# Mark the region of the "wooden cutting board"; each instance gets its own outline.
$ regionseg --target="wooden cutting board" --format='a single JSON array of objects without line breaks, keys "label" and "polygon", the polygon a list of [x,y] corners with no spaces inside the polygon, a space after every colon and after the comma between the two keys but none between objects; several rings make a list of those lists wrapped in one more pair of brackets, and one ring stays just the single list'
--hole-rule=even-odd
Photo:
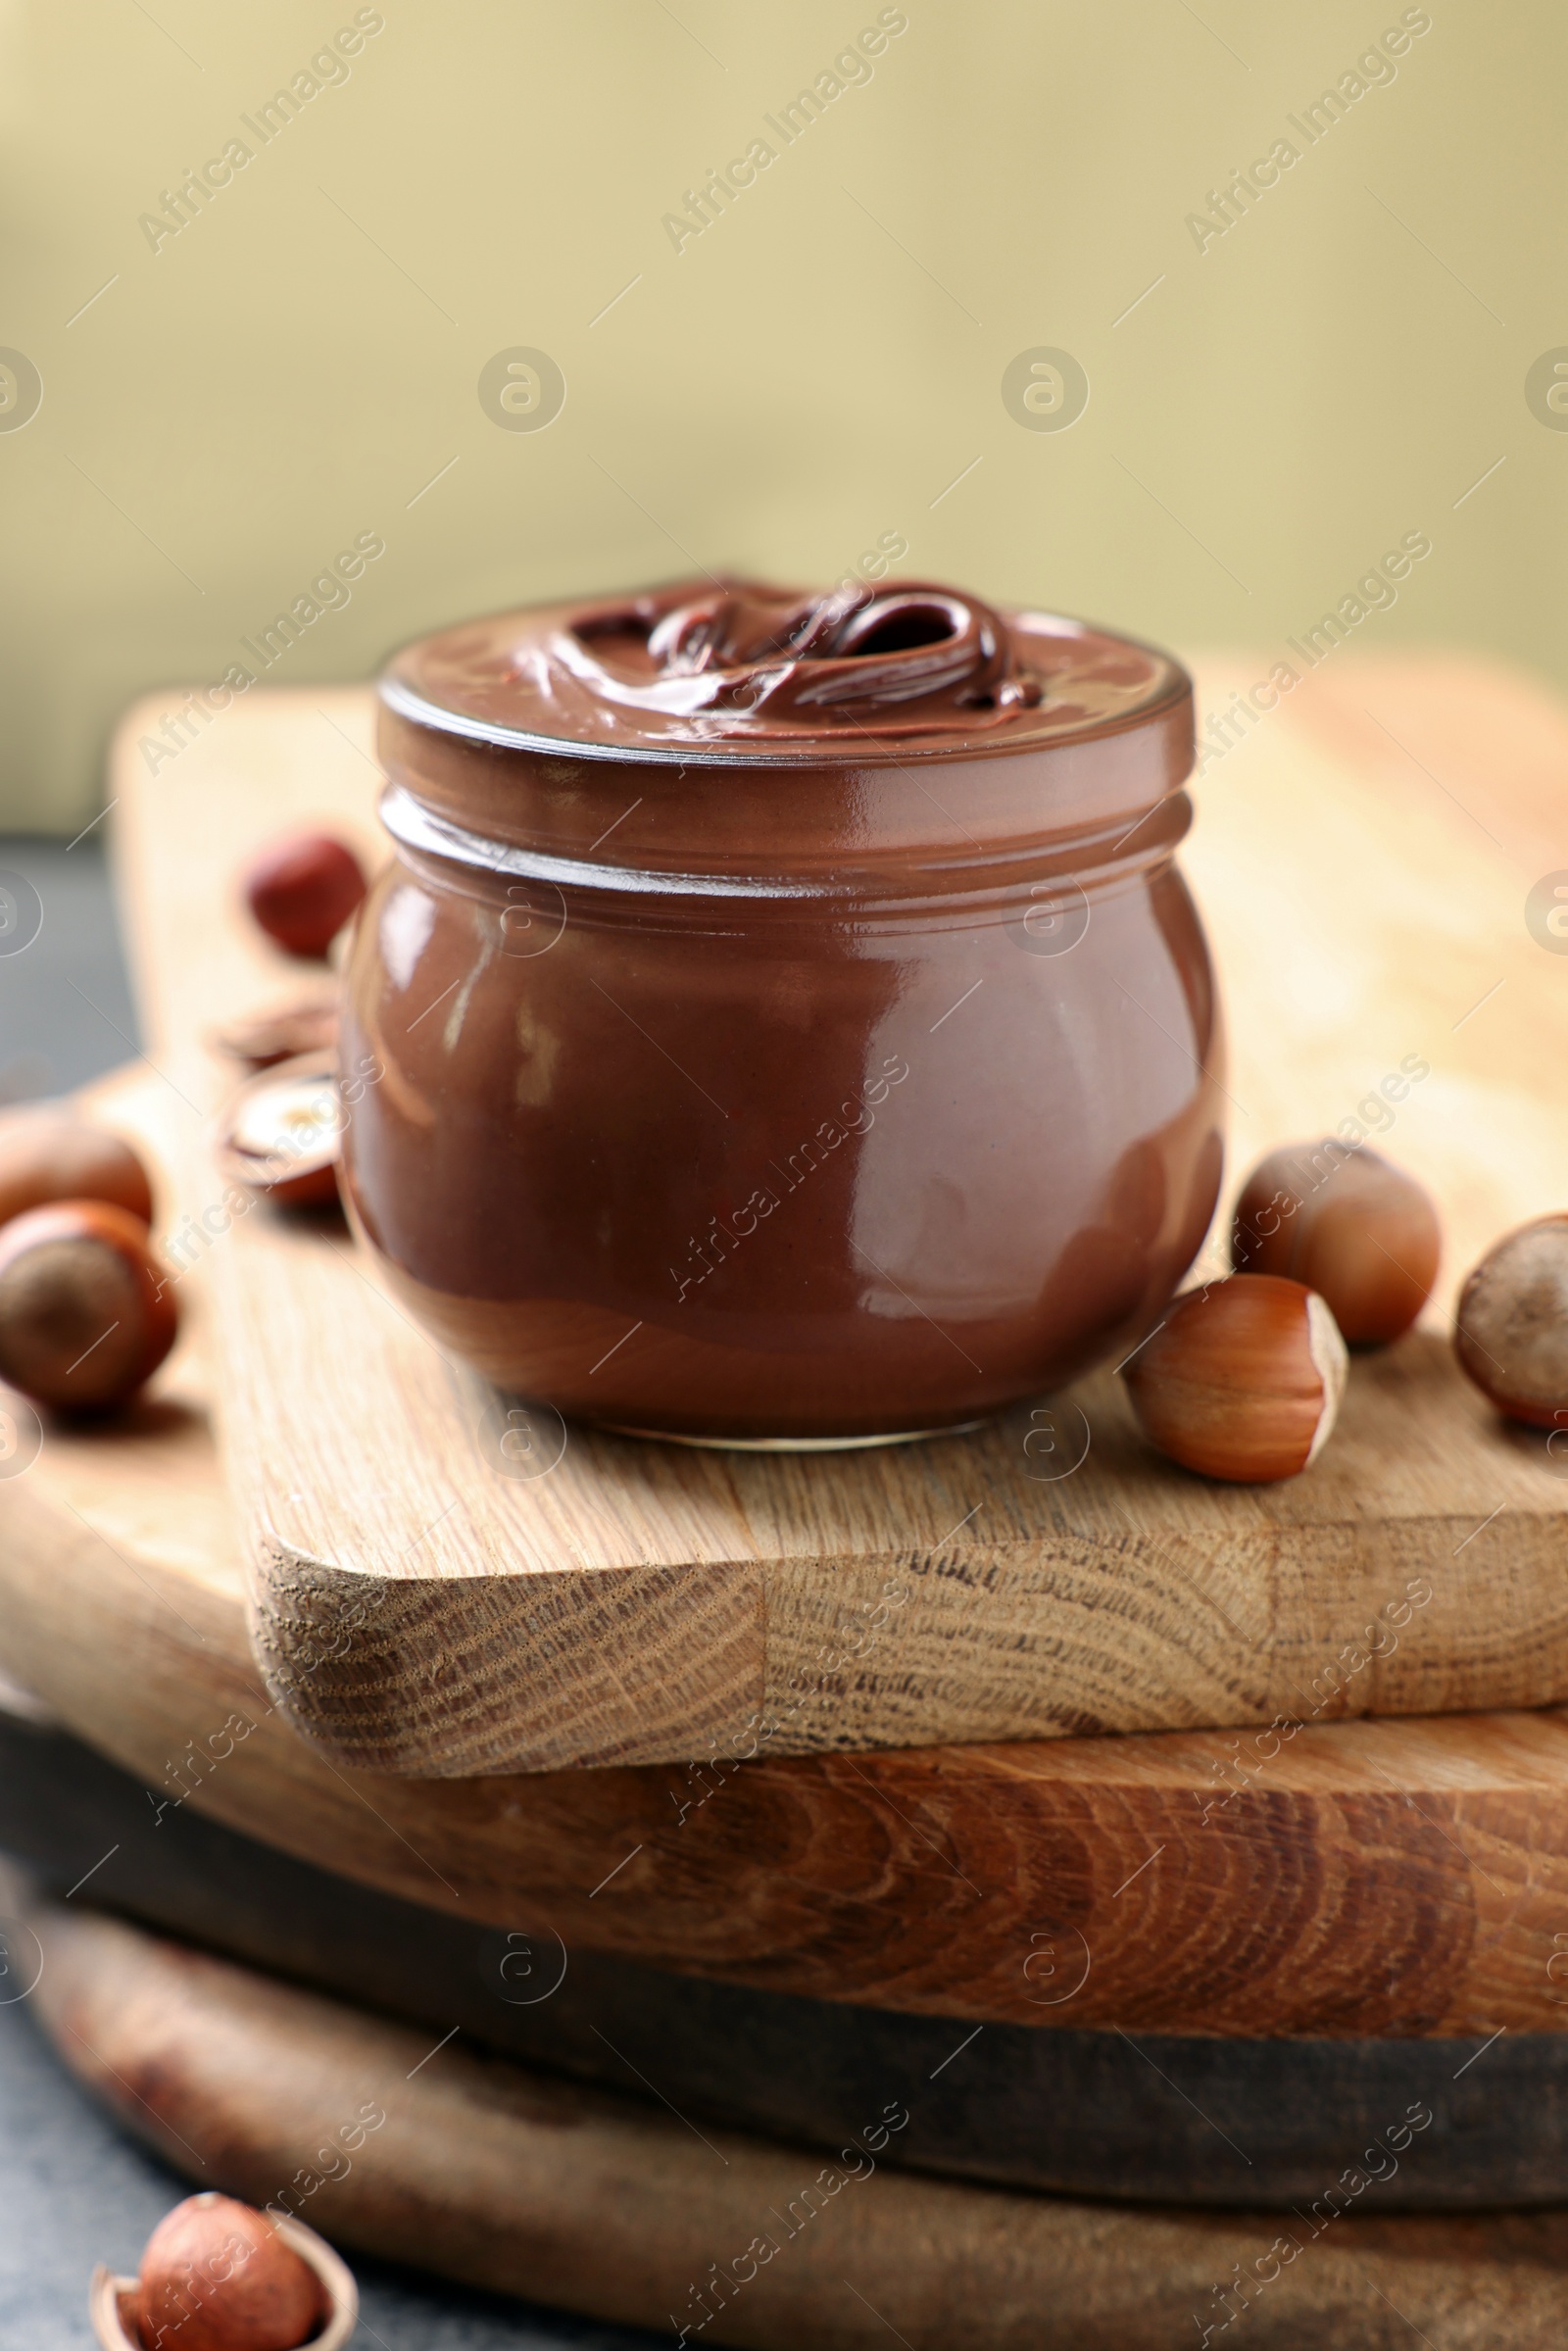
[{"label": "wooden cutting board", "polygon": [[[1234,1026],[1232,1164],[1238,1175],[1267,1147],[1363,1115],[1440,1197],[1449,1237],[1447,1276],[1430,1334],[1356,1363],[1337,1437],[1308,1476],[1275,1489],[1230,1490],[1186,1477],[1142,1447],[1116,1383],[1102,1374],[1043,1415],[1024,1407],[974,1437],[870,1453],[778,1458],[704,1453],[536,1424],[538,1476],[519,1480],[498,1445],[507,1409],[394,1309],[346,1237],[254,1210],[203,1247],[189,1285],[210,1291],[221,1427],[249,1562],[254,1639],[269,1690],[306,1735],[341,1761],[401,1773],[455,1776],[569,1765],[1000,1739],[1558,1700],[1568,1696],[1568,1602],[1560,1573],[1568,1486],[1539,1437],[1502,1427],[1455,1373],[1439,1333],[1454,1280],[1504,1226],[1563,1203],[1568,1105],[1543,1075],[1568,1056],[1566,967],[1524,928],[1526,891],[1563,857],[1546,771],[1568,752],[1564,714],[1504,676],[1433,662],[1362,666],[1310,681],[1201,777],[1188,865],[1212,931]],[[219,1200],[201,1130],[220,1085],[199,1032],[287,983],[288,969],[236,914],[233,877],[250,848],[291,821],[327,821],[378,858],[367,694],[256,690],[152,776],[140,749],[151,706],[130,712],[114,759],[116,840],[125,921],[186,1208],[202,1213]],[[1392,1653],[1357,1665],[1368,1631],[1420,1591]],[[1401,1068],[1425,1071],[1392,1105],[1379,1082]],[[1204,670],[1200,703],[1224,703],[1230,671]]]},{"label": "wooden cutting board", "polygon": [[1390,2111],[1362,2157],[1288,2212],[1200,2214],[1036,2197],[898,2174],[879,2159],[911,2119],[921,2092],[874,2099],[833,2155],[746,2136],[469,2052],[85,1912],[38,1902],[23,1915],[44,1957],[32,2007],[65,2064],[138,2136],[194,2182],[283,2204],[342,2247],[425,2264],[468,2282],[633,2326],[763,2351],[880,2351],[891,2340],[923,2351],[1161,2351],[1240,2323],[1256,2351],[1402,2351],[1413,2337],[1447,2351],[1558,2351],[1568,2271],[1568,2218],[1561,2213],[1387,2217],[1379,2195],[1419,2167],[1431,2110],[1419,2101]]},{"label": "wooden cutting board", "polygon": [[906,2099],[911,2119],[885,2154],[890,2165],[1008,2187],[1131,2202],[1286,2210],[1305,2203],[1415,2101],[1434,2114],[1419,2158],[1379,2191],[1386,2210],[1480,2210],[1563,2203],[1568,2182],[1568,2031],[1446,2037],[1269,2038],[986,2024],[786,1995],[680,1975],[413,1904],[296,1859],[184,1807],[164,1813],[153,1836],[140,1784],[63,1730],[18,1719],[0,1697],[0,1851],[17,1856],[56,1896],[104,1910],[444,2035],[655,2104],[664,2099],[689,2119],[832,2150],[890,2095]]},{"label": "wooden cutting board", "polygon": [[242,1578],[189,1339],[128,1426],[51,1435],[24,1475],[0,1480],[0,1668],[146,1785],[137,1837],[110,1834],[91,1862],[140,1868],[169,1826],[158,1806],[187,1805],[303,1858],[457,1917],[744,1986],[979,2023],[1242,2036],[1473,2036],[1562,2032],[1568,2003],[1568,1719],[1555,1712],[1307,1724],[1291,1738],[1218,1731],[757,1759],[736,1767],[668,1765],[423,1782],[342,1766],[297,1738],[263,1686],[246,1641]]}]

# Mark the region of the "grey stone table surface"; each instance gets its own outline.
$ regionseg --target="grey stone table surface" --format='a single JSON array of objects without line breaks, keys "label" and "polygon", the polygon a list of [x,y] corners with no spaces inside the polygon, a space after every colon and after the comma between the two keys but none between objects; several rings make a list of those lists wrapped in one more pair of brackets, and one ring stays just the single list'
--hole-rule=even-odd
[{"label": "grey stone table surface", "polygon": [[101,824],[74,843],[0,835],[0,1105],[69,1091],[130,1057],[139,1046],[106,863]]},{"label": "grey stone table surface", "polygon": [[[87,2280],[99,2259],[129,2273],[154,2224],[190,2186],[127,2139],[75,2084],[38,2034],[24,2005],[0,2008],[0,2343],[9,2351],[76,2351],[93,2343],[86,2313]],[[0,891],[16,876],[0,914],[0,1105],[70,1090],[131,1056],[138,1043],[99,827],[74,843],[0,836]],[[662,2338],[599,2327],[354,2260],[364,2297],[358,2351],[632,2351]]]}]

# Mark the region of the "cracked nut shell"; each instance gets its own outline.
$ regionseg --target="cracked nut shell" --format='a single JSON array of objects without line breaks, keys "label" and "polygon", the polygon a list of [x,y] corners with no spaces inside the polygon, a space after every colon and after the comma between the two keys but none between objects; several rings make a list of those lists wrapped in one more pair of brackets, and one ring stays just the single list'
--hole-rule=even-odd
[{"label": "cracked nut shell", "polygon": [[169,2213],[153,2231],[142,2260],[137,2300],[138,2332],[148,2351],[297,2351],[318,2328],[323,2313],[321,2283],[308,2263],[282,2237],[268,2217],[236,2199],[210,2192],[188,2198]]},{"label": "cracked nut shell", "polygon": [[328,1051],[282,1061],[251,1078],[229,1101],[219,1120],[216,1153],[219,1169],[226,1179],[288,1208],[320,1206],[338,1200],[337,1168],[340,1151],[341,1112],[334,1053]]},{"label": "cracked nut shell", "polygon": [[338,992],[312,994],[272,1004],[211,1033],[209,1041],[216,1052],[255,1071],[270,1067],[280,1061],[334,1048],[338,1029]]}]

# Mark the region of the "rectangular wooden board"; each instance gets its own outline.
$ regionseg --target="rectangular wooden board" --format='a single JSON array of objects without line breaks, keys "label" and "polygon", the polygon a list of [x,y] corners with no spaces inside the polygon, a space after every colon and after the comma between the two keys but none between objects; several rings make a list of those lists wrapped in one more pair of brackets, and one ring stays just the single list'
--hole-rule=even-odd
[{"label": "rectangular wooden board", "polygon": [[[1541,1437],[1503,1427],[1454,1371],[1443,1334],[1456,1278],[1506,1225],[1563,1204],[1568,1116],[1549,1080],[1568,1055],[1568,967],[1526,931],[1525,893],[1555,862],[1553,792],[1568,747],[1562,710],[1505,675],[1430,661],[1356,666],[1304,684],[1199,780],[1199,824],[1183,857],[1211,932],[1233,1027],[1231,1175],[1276,1144],[1370,1117],[1384,1146],[1434,1189],[1448,1235],[1445,1285],[1424,1331],[1355,1364],[1337,1434],[1310,1473],[1278,1488],[1229,1489],[1190,1478],[1149,1453],[1109,1374],[964,1439],[825,1457],[713,1453],[612,1438],[537,1415],[505,1445],[508,1407],[436,1347],[385,1295],[344,1232],[304,1228],[264,1207],[197,1227],[196,1263],[182,1286],[208,1305],[223,1443],[250,1560],[253,1638],[272,1693],[304,1733],[343,1760],[409,1775],[459,1776],[593,1763],[1004,1739],[1548,1703],[1568,1699],[1568,1479]],[[234,877],[251,848],[293,822],[325,822],[380,862],[368,692],[255,690],[154,775],[141,747],[157,711],[132,710],[114,757],[115,843],[151,1059],[166,1085],[186,1209],[198,1220],[220,1200],[205,1128],[225,1081],[202,1032],[299,981],[239,911]],[[1202,708],[1254,671],[1214,662],[1200,672]],[[1378,1082],[1410,1058],[1428,1071],[1395,1106]]]}]

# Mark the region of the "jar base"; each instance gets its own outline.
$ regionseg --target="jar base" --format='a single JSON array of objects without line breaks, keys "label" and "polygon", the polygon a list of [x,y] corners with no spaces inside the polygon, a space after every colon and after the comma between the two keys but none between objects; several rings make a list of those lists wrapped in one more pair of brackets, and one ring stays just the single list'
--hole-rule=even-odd
[{"label": "jar base", "polygon": [[986,1426],[990,1415],[944,1426],[898,1432],[861,1434],[838,1437],[796,1437],[752,1439],[719,1435],[708,1436],[653,1430],[612,1423],[603,1424],[610,1432],[650,1442],[666,1443],[699,1448],[769,1453],[808,1453],[832,1452],[906,1445],[970,1434]]}]

